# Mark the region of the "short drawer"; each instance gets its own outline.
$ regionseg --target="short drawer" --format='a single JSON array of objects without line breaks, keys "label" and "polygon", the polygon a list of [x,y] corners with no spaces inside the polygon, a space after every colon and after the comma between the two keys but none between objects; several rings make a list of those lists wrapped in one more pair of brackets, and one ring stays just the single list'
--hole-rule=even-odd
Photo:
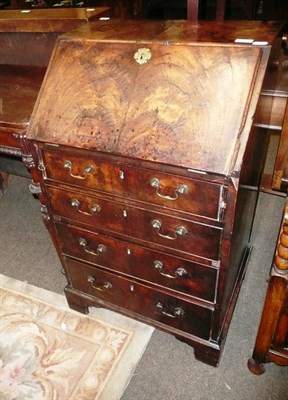
[{"label": "short drawer", "polygon": [[170,249],[172,248],[190,254],[194,254],[198,256],[213,260],[218,260],[222,232],[222,228],[202,224],[189,220],[173,217],[144,209],[122,204],[117,202],[107,200],[101,197],[88,197],[82,194],[72,192],[50,187],[49,192],[52,209],[53,214],[84,223],[94,227],[121,234]]},{"label": "short drawer", "polygon": [[134,169],[125,167],[124,172],[125,192],[127,197],[129,197],[150,203],[207,218],[222,221],[225,206],[224,197],[224,186],[189,178],[143,169]]},{"label": "short drawer", "polygon": [[52,180],[92,189],[122,196],[124,195],[123,180],[121,174],[121,169],[118,164],[95,159],[95,153],[85,151],[77,152],[77,149],[73,149],[73,153],[65,148],[58,149],[49,146],[44,149],[42,154],[46,178]]},{"label": "short drawer", "polygon": [[70,256],[128,275],[163,287],[214,303],[217,277],[217,270],[202,264],[191,262],[124,241],[101,234],[87,231],[74,226],[58,223],[57,228],[61,249],[64,254]]},{"label": "short drawer", "polygon": [[43,153],[43,159],[45,166],[45,174],[49,179],[71,184],[99,191],[117,195],[174,209],[190,213],[207,218],[218,220],[222,219],[224,204],[222,200],[223,192],[223,185],[216,184],[151,170],[145,168],[141,168],[119,162],[112,162],[99,158],[86,151],[71,153],[66,151],[47,147]]},{"label": "short drawer", "polygon": [[78,261],[67,258],[66,261],[69,278],[73,288],[87,294],[107,302],[162,323],[205,339],[209,339],[213,310],[174,297],[133,281],[93,267]]}]

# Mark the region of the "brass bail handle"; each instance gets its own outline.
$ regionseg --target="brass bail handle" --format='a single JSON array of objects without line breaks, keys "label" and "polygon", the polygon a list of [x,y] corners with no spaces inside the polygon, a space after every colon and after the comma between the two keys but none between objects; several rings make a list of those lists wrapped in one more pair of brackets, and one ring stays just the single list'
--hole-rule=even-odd
[{"label": "brass bail handle", "polygon": [[180,277],[182,277],[184,278],[188,276],[188,274],[186,270],[184,268],[180,267],[176,269],[174,275],[169,274],[164,272],[164,265],[161,261],[157,260],[155,260],[154,263],[154,267],[159,273],[161,275],[167,278],[172,279],[176,279]]},{"label": "brass bail handle", "polygon": [[150,181],[150,185],[154,188],[156,188],[156,195],[164,199],[174,201],[178,199],[180,193],[182,195],[187,195],[189,192],[188,186],[184,184],[181,184],[177,186],[174,190],[175,195],[173,197],[168,195],[165,195],[160,193],[161,187],[161,181],[157,178],[153,177]]},{"label": "brass bail handle", "polygon": [[70,201],[70,205],[75,208],[76,208],[77,212],[81,213],[81,214],[89,216],[93,216],[95,213],[99,213],[101,210],[101,206],[98,204],[92,204],[89,208],[89,212],[81,210],[80,206],[81,206],[80,202],[78,199],[74,198]]},{"label": "brass bail handle", "polygon": [[93,165],[89,164],[84,168],[83,172],[84,173],[80,175],[76,175],[72,172],[73,166],[72,162],[69,160],[65,160],[63,164],[63,167],[69,171],[70,176],[74,178],[79,180],[83,180],[87,179],[89,174],[93,173],[94,169]]},{"label": "brass bail handle", "polygon": [[176,240],[177,238],[182,236],[183,238],[188,232],[188,231],[185,226],[179,226],[171,233],[173,234],[167,234],[161,233],[162,222],[159,220],[156,219],[151,221],[151,224],[154,229],[156,229],[156,231],[157,235],[163,238],[171,240]]},{"label": "brass bail handle", "polygon": [[171,309],[169,312],[168,307],[166,307],[160,300],[156,305],[157,310],[159,310],[161,314],[170,318],[177,318],[185,316],[185,311],[180,307],[171,307]]},{"label": "brass bail handle", "polygon": [[99,256],[100,254],[105,252],[106,250],[106,246],[102,244],[100,244],[98,245],[96,250],[95,251],[90,249],[86,240],[87,239],[81,238],[79,238],[78,243],[79,241],[79,245],[83,248],[85,252],[95,256]]},{"label": "brass bail handle", "polygon": [[93,289],[100,291],[105,291],[109,289],[112,289],[112,284],[110,282],[106,281],[102,284],[98,285],[96,284],[96,280],[93,276],[89,275],[88,274],[87,280],[90,284]]}]

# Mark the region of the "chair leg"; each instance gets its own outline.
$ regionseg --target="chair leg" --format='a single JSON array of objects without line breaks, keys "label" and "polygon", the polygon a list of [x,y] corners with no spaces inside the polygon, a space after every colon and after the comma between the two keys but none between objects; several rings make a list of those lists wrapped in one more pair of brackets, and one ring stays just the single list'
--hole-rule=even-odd
[{"label": "chair leg", "polygon": [[0,192],[5,193],[8,189],[8,182],[9,174],[5,172],[0,172]]}]

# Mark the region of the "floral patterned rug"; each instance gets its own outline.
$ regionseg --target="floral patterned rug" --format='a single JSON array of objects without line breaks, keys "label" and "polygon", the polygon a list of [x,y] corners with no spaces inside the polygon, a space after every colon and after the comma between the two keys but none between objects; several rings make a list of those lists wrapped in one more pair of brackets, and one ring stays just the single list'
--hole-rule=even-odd
[{"label": "floral patterned rug", "polygon": [[145,325],[103,309],[93,309],[87,317],[68,308],[65,297],[4,276],[0,274],[0,301],[1,307],[0,316],[1,320],[0,327],[0,400],[115,400],[120,399],[150,339],[153,329]]}]

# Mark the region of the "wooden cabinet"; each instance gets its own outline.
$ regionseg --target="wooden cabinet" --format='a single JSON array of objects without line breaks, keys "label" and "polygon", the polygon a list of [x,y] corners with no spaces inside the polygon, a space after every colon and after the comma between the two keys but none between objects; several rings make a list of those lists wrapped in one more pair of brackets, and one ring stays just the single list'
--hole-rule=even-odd
[{"label": "wooden cabinet", "polygon": [[[255,374],[260,375],[265,372],[265,363],[273,362],[282,366],[288,366],[288,200],[286,196],[286,201],[275,251],[268,283],[267,291],[254,348],[252,357],[248,362],[248,366],[251,372]],[[287,194],[288,184],[288,107],[287,103],[288,93],[287,66],[287,55],[283,51],[278,58],[277,67],[274,66],[272,76],[275,75],[277,79],[274,89],[267,92],[266,102],[272,102],[273,106],[271,111],[266,114],[267,118],[266,127],[272,129],[278,129],[280,135],[272,179],[267,181],[272,183],[269,192],[272,195],[283,193],[283,195]],[[263,190],[267,191],[266,185]]]},{"label": "wooden cabinet", "polygon": [[248,366],[251,372],[257,375],[262,375],[265,371],[264,363],[273,362],[282,366],[288,366],[288,200],[287,198],[285,207],[278,240],[275,252],[264,305],[252,357],[248,362]]},{"label": "wooden cabinet", "polygon": [[[272,264],[267,290],[252,357],[248,362],[248,367],[252,373],[259,375],[265,372],[265,364],[271,362],[284,366],[288,366],[288,200],[286,196],[286,200]],[[263,90],[258,107],[260,111],[256,117],[257,123],[262,117],[262,128],[277,131],[280,137],[272,178],[263,180],[261,189],[272,195],[287,195],[288,183],[288,107],[287,103],[288,91],[287,63],[288,59],[287,51],[283,50],[274,54],[274,61],[267,75],[266,82],[267,87]],[[287,49],[287,36],[283,35],[285,39],[281,48]]]},{"label": "wooden cabinet", "polygon": [[[196,357],[212,365],[218,365],[236,300],[244,275],[250,248],[250,234],[257,197],[261,163],[249,156],[248,143],[258,143],[252,128],[253,120],[271,49],[280,27],[279,23],[192,23],[181,21],[111,21],[92,23],[60,38],[57,43],[29,125],[27,140],[23,140],[23,153],[34,180],[41,188],[40,198],[43,216],[61,260],[68,282],[65,291],[69,305],[78,311],[88,312],[88,306],[105,307],[165,330],[194,347]],[[253,44],[240,43],[252,37],[257,42]],[[256,45],[259,39],[267,41],[265,45]]]},{"label": "wooden cabinet", "polygon": [[30,10],[2,10],[0,14],[0,191],[3,185],[1,172],[6,172],[27,176],[27,171],[21,160],[20,146],[18,140],[21,135],[25,135],[30,119],[56,40],[59,35],[64,33],[103,15],[107,15],[108,9],[103,7],[89,11],[82,9],[62,9],[42,10],[38,9]]},{"label": "wooden cabinet", "polygon": [[[274,190],[283,191],[287,190],[288,184],[288,102],[286,105],[286,110],[284,116],[282,131],[280,137],[277,155],[276,158],[275,165],[272,182]],[[286,94],[288,99],[288,83],[287,86],[287,90]]]}]

